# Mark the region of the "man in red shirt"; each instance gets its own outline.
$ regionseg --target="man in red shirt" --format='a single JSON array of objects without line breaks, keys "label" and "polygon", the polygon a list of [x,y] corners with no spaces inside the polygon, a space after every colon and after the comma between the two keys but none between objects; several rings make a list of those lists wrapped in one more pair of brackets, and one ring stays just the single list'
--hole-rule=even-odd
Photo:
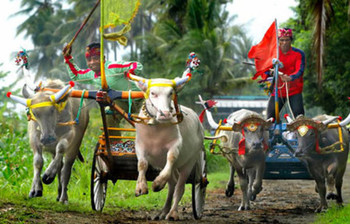
[{"label": "man in red shirt", "polygon": [[[299,49],[292,47],[291,43],[293,39],[292,30],[287,28],[283,28],[278,30],[279,51],[279,60],[283,66],[279,68],[279,72],[284,74],[279,75],[278,86],[278,96],[279,110],[280,112],[285,103],[289,100],[290,106],[294,117],[304,113],[303,101],[302,97],[303,83],[303,75],[306,63],[305,60],[305,55],[303,51]],[[275,117],[275,87],[269,98],[267,109],[267,118]]]}]

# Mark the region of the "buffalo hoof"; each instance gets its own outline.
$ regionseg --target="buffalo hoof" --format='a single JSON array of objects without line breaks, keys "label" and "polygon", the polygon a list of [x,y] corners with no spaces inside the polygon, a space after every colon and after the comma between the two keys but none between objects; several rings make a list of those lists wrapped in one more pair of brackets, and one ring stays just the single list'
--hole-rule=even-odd
[{"label": "buffalo hoof", "polygon": [[328,201],[329,200],[337,200],[338,199],[338,195],[334,193],[328,193],[326,197]]},{"label": "buffalo hoof", "polygon": [[39,191],[31,191],[29,194],[29,198],[40,197],[42,197],[42,191],[41,190]]},{"label": "buffalo hoof", "polygon": [[250,197],[251,202],[252,201],[255,201],[256,199],[256,194],[252,194]]},{"label": "buffalo hoof", "polygon": [[42,178],[42,182],[47,185],[52,183],[54,181],[55,177],[56,176],[52,177],[47,176],[49,175],[44,174]]},{"label": "buffalo hoof", "polygon": [[154,217],[151,219],[156,221],[163,220],[165,219],[167,214],[169,211],[165,211],[163,209],[160,213],[159,211],[159,214],[158,214]]},{"label": "buffalo hoof", "polygon": [[153,217],[152,219],[153,221],[157,221],[161,220],[160,216],[156,215],[158,216]]},{"label": "buffalo hoof", "polygon": [[179,216],[177,212],[176,211],[172,211],[170,212],[169,212],[165,219],[171,221],[175,221],[179,220]]},{"label": "buffalo hoof", "polygon": [[327,206],[324,206],[320,205],[315,211],[315,213],[323,213],[327,211]]},{"label": "buffalo hoof", "polygon": [[135,191],[135,196],[137,197],[143,195],[148,194],[148,189],[143,189],[145,190],[140,189]]},{"label": "buffalo hoof", "polygon": [[234,193],[234,187],[227,187],[227,188],[225,192],[226,197],[232,197]]},{"label": "buffalo hoof", "polygon": [[250,206],[245,206],[241,205],[238,209],[238,211],[250,210]]},{"label": "buffalo hoof", "polygon": [[157,178],[152,184],[152,189],[154,192],[158,192],[162,190],[165,186],[166,182],[164,181],[159,181]]}]

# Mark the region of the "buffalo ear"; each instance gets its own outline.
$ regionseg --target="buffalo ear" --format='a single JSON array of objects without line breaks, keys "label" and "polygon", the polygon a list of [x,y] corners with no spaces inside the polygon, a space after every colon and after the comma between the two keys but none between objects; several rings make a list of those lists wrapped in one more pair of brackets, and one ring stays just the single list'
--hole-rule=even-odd
[{"label": "buffalo ear", "polygon": [[28,84],[24,84],[22,88],[22,93],[23,97],[29,99],[27,98],[31,98],[35,95],[31,93],[34,91],[30,89],[27,85]]}]

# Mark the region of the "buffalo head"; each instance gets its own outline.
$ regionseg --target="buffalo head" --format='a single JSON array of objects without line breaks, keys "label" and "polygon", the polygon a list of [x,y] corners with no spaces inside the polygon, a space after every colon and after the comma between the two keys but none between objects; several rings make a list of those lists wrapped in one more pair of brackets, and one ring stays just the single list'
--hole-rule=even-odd
[{"label": "buffalo head", "polygon": [[329,145],[331,141],[329,140],[333,138],[334,132],[338,131],[333,127],[340,127],[346,125],[346,122],[334,123],[340,117],[336,116],[321,115],[312,119],[307,118],[301,115],[294,120],[288,118],[287,130],[297,133],[296,134],[298,142],[298,147],[294,154],[297,158],[298,157],[306,156],[311,154],[320,153],[320,149],[321,145]]},{"label": "buffalo head", "polygon": [[166,123],[171,121],[177,112],[175,109],[175,103],[177,94],[182,88],[191,78],[191,73],[186,73],[183,78],[176,78],[172,80],[168,79],[147,79],[128,73],[128,78],[134,81],[140,90],[144,91],[145,99],[145,109],[149,116],[153,118],[156,122],[161,123]]},{"label": "buffalo head", "polygon": [[[58,82],[61,84],[54,86],[62,89],[56,93],[54,93],[47,91],[39,91],[34,94],[30,94],[25,85],[22,90],[24,98],[12,95],[11,92],[8,92],[7,96],[13,100],[27,107],[28,113],[28,118],[32,120],[38,124],[35,127],[40,130],[40,140],[41,144],[46,145],[51,145],[57,141],[55,132],[56,126],[59,122],[59,113],[65,109],[66,104],[68,97],[68,93],[70,89],[74,86],[74,82],[70,82],[70,84],[66,86],[63,86],[62,82]],[[51,82],[57,83],[58,81],[56,80]],[[65,119],[71,119],[70,117]],[[33,131],[38,131],[36,130],[30,130]]]}]

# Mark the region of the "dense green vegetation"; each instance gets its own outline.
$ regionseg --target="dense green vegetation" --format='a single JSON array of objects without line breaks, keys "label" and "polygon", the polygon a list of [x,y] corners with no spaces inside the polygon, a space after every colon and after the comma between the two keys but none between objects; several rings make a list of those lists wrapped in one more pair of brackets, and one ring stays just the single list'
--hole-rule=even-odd
[{"label": "dense green vegetation", "polygon": [[[83,141],[81,149],[85,162],[76,161],[74,165],[69,186],[68,185],[69,206],[60,204],[56,202],[57,192],[57,178],[51,185],[44,185],[43,197],[39,198],[29,199],[28,195],[31,187],[33,168],[33,155],[30,148],[26,128],[27,121],[24,115],[11,114],[10,118],[2,119],[0,124],[5,132],[0,137],[0,205],[5,203],[22,204],[37,209],[46,209],[50,208],[56,211],[75,211],[87,213],[91,212],[90,195],[90,182],[91,168],[93,153],[98,137],[101,132],[99,129],[101,122],[99,112],[96,108],[90,111],[91,118],[88,129]],[[111,212],[125,208],[133,210],[146,209],[159,209],[162,207],[166,197],[166,191],[162,191],[158,194],[150,191],[149,195],[137,198],[134,195],[135,181],[127,181],[119,180],[115,185],[110,181],[108,182],[107,199],[104,212]],[[221,156],[214,156],[208,153],[208,160],[210,173],[221,172],[221,177],[226,174],[225,179],[228,179],[228,165],[225,159]],[[186,193],[181,203],[191,203],[191,185],[186,185]],[[51,160],[49,154],[44,154],[44,171]],[[213,181],[218,183],[218,175],[213,175]],[[211,189],[217,186],[209,186]]]}]

